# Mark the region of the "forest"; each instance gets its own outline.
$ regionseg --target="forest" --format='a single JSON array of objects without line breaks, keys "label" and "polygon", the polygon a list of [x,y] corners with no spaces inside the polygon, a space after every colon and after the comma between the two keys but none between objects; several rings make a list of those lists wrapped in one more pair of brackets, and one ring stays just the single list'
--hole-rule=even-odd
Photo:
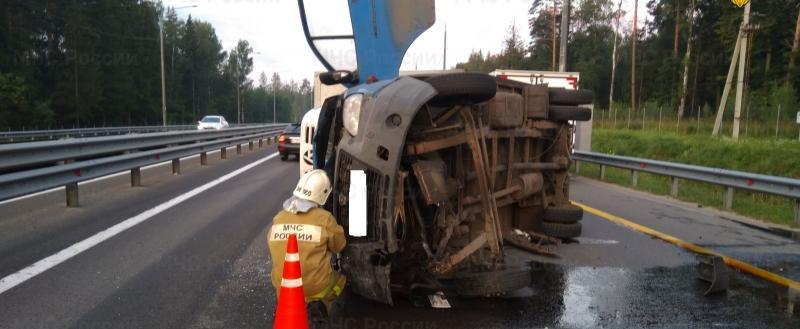
[{"label": "forest", "polygon": [[[713,116],[719,106],[734,47],[743,17],[743,9],[726,0],[636,0],[646,4],[647,12],[638,12],[635,38],[632,15],[635,0],[628,1],[624,4],[619,0],[573,0],[570,18],[567,58],[567,71],[581,72],[580,87],[595,91],[595,109],[607,110],[611,107],[630,109],[634,112],[642,108],[658,108],[678,114],[682,98],[685,105],[684,117],[699,115]],[[798,45],[800,36],[800,3],[796,0],[771,0],[767,1],[753,1],[749,27],[745,31],[749,36],[750,43],[747,48],[745,112],[754,120],[769,118],[774,126],[775,108],[781,106],[785,117],[794,118],[794,112],[798,110],[798,89],[800,85]],[[558,39],[561,27],[562,4],[560,0],[534,0],[529,11],[528,32],[523,32],[514,26],[510,27],[501,52],[495,54],[478,52],[472,53],[467,61],[457,66],[470,71],[489,72],[497,68],[553,71],[559,54]],[[531,42],[523,42],[522,33],[529,33]],[[732,110],[728,109],[725,115],[731,115]],[[599,111],[598,116],[609,115]],[[634,66],[636,74],[630,72]]]},{"label": "forest", "polygon": [[[191,124],[206,114],[224,114],[231,123],[272,122],[274,101],[277,122],[296,121],[311,104],[312,88],[310,81],[282,81],[279,73],[253,75],[253,49],[245,39],[231,49],[224,49],[212,25],[190,16],[185,19],[159,3],[137,0],[7,0],[0,2],[0,130],[162,124],[159,24],[163,31],[167,124]],[[677,114],[684,103],[683,117],[712,116],[720,103],[733,49],[742,20],[742,9],[724,0],[628,0],[623,7],[621,0],[572,0],[568,38],[567,70],[581,72],[580,88],[595,90],[595,108],[636,111],[659,108]],[[775,108],[779,106],[788,120],[798,108],[800,21],[800,3],[796,0],[753,1],[750,26],[746,30],[751,41],[747,48],[745,114],[753,120],[774,120]],[[475,52],[456,66],[471,71],[489,72],[498,68],[538,70],[553,70],[557,65],[562,0],[532,0],[526,32],[512,25],[498,53]],[[647,9],[637,15],[636,34],[631,16],[634,1],[645,3]],[[523,34],[528,34],[530,42],[523,41]]]},{"label": "forest", "polygon": [[162,125],[161,57],[159,36],[161,23],[163,28],[164,72],[167,115],[167,124],[192,124],[205,114],[222,114],[232,123],[272,122],[274,101],[277,122],[297,121],[306,108],[310,106],[312,89],[309,81],[282,81],[276,72],[269,77],[263,71],[257,82],[248,78],[253,69],[253,49],[246,40],[241,40],[231,49],[224,49],[212,24],[189,17],[181,19],[175,10],[153,2],[134,0],[0,0],[0,129],[4,130],[143,125]]}]

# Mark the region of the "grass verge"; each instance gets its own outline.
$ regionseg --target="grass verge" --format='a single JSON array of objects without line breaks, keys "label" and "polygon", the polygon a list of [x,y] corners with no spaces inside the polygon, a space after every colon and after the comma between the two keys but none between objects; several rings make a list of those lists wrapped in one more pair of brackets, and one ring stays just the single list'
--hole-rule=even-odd
[{"label": "grass verge", "polygon": [[[704,138],[670,134],[637,131],[596,129],[593,135],[593,151],[597,152],[691,164],[797,178],[800,177],[800,142],[749,141],[737,143],[727,140]],[[765,194],[737,190],[734,195],[733,212],[763,221],[796,227],[800,227],[794,221],[794,200]],[[671,183],[668,177],[639,172],[637,186],[633,188],[629,169],[607,168],[604,181],[615,184],[661,195],[669,195]],[[716,208],[723,209],[724,187],[697,182],[680,180],[678,199]],[[600,166],[581,162],[579,175],[600,180]]]}]

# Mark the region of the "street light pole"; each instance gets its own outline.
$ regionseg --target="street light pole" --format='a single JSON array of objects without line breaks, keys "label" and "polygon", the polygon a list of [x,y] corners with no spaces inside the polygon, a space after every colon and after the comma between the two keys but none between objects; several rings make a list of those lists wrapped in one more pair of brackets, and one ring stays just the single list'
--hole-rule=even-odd
[{"label": "street light pole", "polygon": [[[166,103],[165,82],[165,76],[164,53],[164,44],[163,37],[164,33],[163,28],[163,17],[159,14],[159,30],[160,52],[160,59],[162,99],[162,125],[165,126],[167,125]],[[190,6],[185,6],[181,7],[173,8],[173,10],[177,10],[181,9],[198,7],[198,5],[192,5]]]},{"label": "street light pole", "polygon": [[276,104],[277,80],[274,76],[273,78],[273,123],[276,123]]},{"label": "street light pole", "polygon": [[167,126],[166,109],[165,80],[164,63],[164,55],[163,32],[163,20],[160,20],[159,25],[160,47],[160,54],[161,76],[161,80],[162,102],[162,125]]}]

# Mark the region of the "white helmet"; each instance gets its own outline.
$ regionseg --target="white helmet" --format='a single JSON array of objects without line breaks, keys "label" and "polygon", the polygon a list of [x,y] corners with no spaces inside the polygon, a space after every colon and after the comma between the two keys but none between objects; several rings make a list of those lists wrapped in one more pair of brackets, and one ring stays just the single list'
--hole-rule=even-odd
[{"label": "white helmet", "polygon": [[300,179],[293,193],[294,196],[300,199],[311,201],[322,206],[325,203],[332,190],[330,181],[325,171],[320,169],[315,169],[304,174]]}]

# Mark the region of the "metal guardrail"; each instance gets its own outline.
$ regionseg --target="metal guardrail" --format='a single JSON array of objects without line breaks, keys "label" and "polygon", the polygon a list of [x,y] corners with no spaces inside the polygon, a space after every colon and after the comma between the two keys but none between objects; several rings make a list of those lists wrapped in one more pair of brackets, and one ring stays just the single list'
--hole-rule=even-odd
[{"label": "metal guardrail", "polygon": [[120,153],[187,143],[246,135],[262,131],[266,128],[278,127],[283,128],[286,124],[272,124],[262,126],[246,127],[217,130],[198,130],[167,132],[143,134],[60,140],[9,144],[0,144],[0,173],[17,168],[26,168],[36,165],[53,163],[58,161],[88,159],[108,154]]},{"label": "metal guardrail", "polygon": [[572,158],[575,161],[591,163],[600,165],[600,173],[601,179],[605,179],[606,167],[613,167],[631,170],[631,184],[636,187],[638,178],[638,172],[644,172],[671,177],[671,196],[678,197],[679,179],[697,181],[726,187],[723,202],[725,208],[730,209],[733,205],[734,194],[736,189],[775,195],[793,199],[795,204],[795,223],[800,224],[800,179],[773,176],[737,171],[683,164],[639,158],[612,155],[592,152],[575,151]]},{"label": "metal guardrail", "polygon": [[236,128],[217,131],[189,131],[89,138],[70,140],[35,142],[0,145],[0,201],[61,186],[66,186],[67,206],[78,206],[78,183],[84,181],[130,170],[132,186],[141,186],[141,167],[171,160],[173,173],[180,174],[180,158],[200,154],[201,165],[207,165],[207,152],[219,150],[223,159],[227,157],[227,148],[237,146],[237,153],[241,153],[241,144],[248,144],[252,151],[256,140],[261,148],[265,139],[270,144],[284,128],[286,124],[272,124],[261,126]]},{"label": "metal guardrail", "polygon": [[[197,125],[168,125],[166,126],[137,126],[115,127],[80,128],[72,129],[37,130],[17,131],[0,131],[0,143],[5,143],[29,141],[68,138],[94,137],[101,136],[121,135],[139,133],[146,133],[189,130],[193,130],[197,129]],[[258,124],[234,124],[230,127],[241,127],[254,126]]]}]

